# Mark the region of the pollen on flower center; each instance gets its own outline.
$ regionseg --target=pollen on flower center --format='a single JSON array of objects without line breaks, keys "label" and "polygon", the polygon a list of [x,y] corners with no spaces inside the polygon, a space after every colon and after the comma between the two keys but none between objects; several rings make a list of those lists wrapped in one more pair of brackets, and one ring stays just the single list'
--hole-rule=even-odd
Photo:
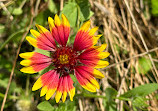
[{"label": "pollen on flower center", "polygon": [[59,58],[58,58],[60,62],[60,64],[68,64],[69,62],[69,56],[66,54],[62,55],[59,55]]},{"label": "pollen on flower center", "polygon": [[73,50],[71,47],[65,46],[66,47],[61,47],[56,49],[56,51],[52,52],[51,56],[52,55],[53,66],[54,65],[57,71],[63,74],[68,73],[73,70],[75,65],[76,65],[76,61],[77,53],[74,51]]}]

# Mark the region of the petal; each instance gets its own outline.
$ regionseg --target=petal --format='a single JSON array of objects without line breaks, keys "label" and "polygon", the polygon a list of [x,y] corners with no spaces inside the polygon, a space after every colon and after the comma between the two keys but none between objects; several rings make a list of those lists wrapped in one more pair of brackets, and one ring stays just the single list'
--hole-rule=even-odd
[{"label": "petal", "polygon": [[[37,56],[36,55],[35,60],[33,57],[28,60],[23,60],[19,63],[24,66],[28,66],[36,64],[40,64],[47,63],[52,61],[52,59],[48,57],[46,58],[43,57],[42,59],[42,57],[40,58]],[[37,55],[38,55],[39,54],[34,54]],[[42,55],[42,54],[41,53],[41,55]],[[43,56],[44,56],[44,55],[43,54]]]},{"label": "petal", "polygon": [[46,94],[46,100],[49,100],[53,94],[54,94],[57,89],[59,81],[59,75],[56,71],[55,73],[55,75],[54,80],[53,78],[50,84],[49,84],[47,93]]},{"label": "petal", "polygon": [[22,60],[20,63],[21,65],[26,66],[30,66],[31,64],[31,60]]},{"label": "petal", "polygon": [[56,26],[60,26],[61,24],[61,22],[59,16],[56,14],[54,18],[54,22]]},{"label": "petal", "polygon": [[32,57],[35,53],[36,52],[27,52],[19,54],[20,57],[23,58],[28,59]]},{"label": "petal", "polygon": [[30,31],[32,35],[36,38],[40,36],[40,33],[35,30],[31,29]]},{"label": "petal", "polygon": [[108,44],[103,44],[100,46],[94,46],[90,48],[93,48],[99,51],[100,52],[101,52],[106,49],[107,45]]},{"label": "petal", "polygon": [[53,88],[55,89],[50,89],[47,91],[45,99],[48,100],[50,99],[55,92],[57,88]]},{"label": "petal", "polygon": [[102,35],[95,35],[97,36],[93,36],[93,45],[95,45],[96,44],[98,40]]},{"label": "petal", "polygon": [[50,31],[47,30],[47,29],[40,25],[36,24],[36,26],[40,33],[43,34]]},{"label": "petal", "polygon": [[65,91],[63,91],[62,101],[65,102],[67,96],[67,92]]},{"label": "petal", "polygon": [[28,66],[30,67],[24,67],[21,69],[20,70],[21,72],[33,74],[33,73],[37,73],[36,72],[32,66]]},{"label": "petal", "polygon": [[55,97],[56,103],[58,103],[62,95],[63,91],[63,77],[60,77],[58,86],[56,96]]},{"label": "petal", "polygon": [[99,58],[102,59],[106,58],[111,54],[108,52],[100,52],[98,55]]},{"label": "petal", "polygon": [[[108,52],[100,52],[98,49],[94,48],[90,48],[88,49],[87,49],[78,56],[79,59],[103,59],[109,56],[111,54]],[[100,47],[101,47],[101,46],[100,45]]]},{"label": "petal", "polygon": [[48,21],[50,29],[50,30],[52,34],[55,39],[60,45],[64,46],[68,43],[67,42],[69,36],[70,30],[70,25],[65,15],[62,14],[61,17],[62,15],[62,22],[60,19],[58,15],[56,14],[54,18],[54,20],[50,17],[49,16]]},{"label": "petal", "polygon": [[75,74],[78,81],[82,87],[91,92],[96,92],[96,89],[94,85],[93,85],[85,78],[78,72],[75,70]]},{"label": "petal", "polygon": [[37,44],[37,40],[29,36],[27,36],[26,39],[32,46],[37,47],[38,47]]},{"label": "petal", "polygon": [[64,40],[65,44],[67,43],[70,31],[70,25],[68,20],[64,14],[60,15],[62,16],[62,23],[64,31],[64,39],[65,41]]},{"label": "petal", "polygon": [[74,45],[74,50],[79,51],[86,49],[92,46],[93,46],[94,42],[96,42],[96,40],[94,41],[93,37],[95,32],[96,32],[97,29],[98,31],[98,27],[92,28],[89,32],[88,30],[90,26],[90,21],[87,21],[87,22],[83,24],[77,33],[76,37],[75,38],[74,44],[73,47]]},{"label": "petal", "polygon": [[52,29],[56,26],[54,24],[54,20],[50,17],[48,17],[48,21],[50,30],[52,33]]},{"label": "petal", "polygon": [[21,69],[19,70],[22,72],[26,73],[30,73],[30,74],[38,72],[49,66],[52,62],[48,62],[46,63],[38,64],[34,64],[30,66],[26,67],[24,67]]},{"label": "petal", "polygon": [[32,88],[32,92],[33,91],[37,90],[42,87],[41,91],[40,96],[44,96],[46,93],[46,100],[49,100],[51,97],[55,92],[58,86],[59,76],[59,74],[54,70],[50,70],[52,71],[49,71],[41,76],[34,84]]},{"label": "petal", "polygon": [[27,52],[19,54],[20,57],[26,59],[31,59],[32,61],[32,59],[36,60],[43,59],[48,59],[49,57],[45,55],[35,52]]},{"label": "petal", "polygon": [[108,66],[109,64],[109,62],[103,60],[91,59],[87,60],[89,59],[83,60],[83,59],[79,61],[81,62],[87,66],[90,66],[96,68],[103,68]]},{"label": "petal", "polygon": [[78,66],[79,68],[90,74],[95,77],[100,79],[103,78],[104,78],[104,76],[99,70],[92,68],[94,67],[82,66]]},{"label": "petal", "polygon": [[100,27],[96,27],[92,28],[89,32],[89,35],[93,36],[98,29]]},{"label": "petal", "polygon": [[100,60],[96,63],[98,64],[94,67],[97,68],[103,68],[108,66],[109,64],[109,62],[108,61]]},{"label": "petal", "polygon": [[78,66],[75,68],[76,72],[77,72],[84,78],[88,80],[94,87],[95,85],[95,88],[99,89],[100,88],[99,84],[92,75],[90,71],[89,73],[86,68],[85,70],[85,66]]},{"label": "petal", "polygon": [[35,91],[39,89],[43,86],[42,82],[41,77],[39,78],[38,79],[34,84],[32,88],[32,91]]},{"label": "petal", "polygon": [[[56,84],[58,84],[59,73],[58,75],[55,70],[53,70],[46,73],[48,74],[44,77],[43,75],[42,78],[43,87],[41,91],[41,95],[39,96],[44,96],[46,93],[46,100],[50,99],[50,98],[52,95],[50,95],[50,93],[49,89],[50,90],[54,89],[55,90],[57,86]],[[51,93],[52,94],[52,91]]]},{"label": "petal", "polygon": [[67,74],[68,87],[68,91],[70,98],[71,101],[73,101],[73,98],[75,94],[75,89],[73,85],[73,82],[70,76],[68,75]]},{"label": "petal", "polygon": [[48,90],[47,86],[43,86],[40,93],[40,97],[44,96],[47,92]]},{"label": "petal", "polygon": [[40,77],[38,79],[34,84],[32,88],[32,91],[38,90],[40,88],[45,85],[48,81],[51,75],[53,75],[55,71],[53,70],[49,71],[48,72],[44,74]]},{"label": "petal", "polygon": [[95,69],[94,68],[93,73],[94,77],[101,79],[105,77],[99,70]]},{"label": "petal", "polygon": [[68,90],[68,83],[67,76],[64,76],[63,79],[63,92],[62,101],[65,102]]},{"label": "petal", "polygon": [[79,30],[80,32],[81,30],[86,32],[87,31],[89,30],[90,26],[90,20],[89,20],[83,24]]},{"label": "petal", "polygon": [[[43,44],[48,46],[54,49],[56,48],[56,44],[54,39],[52,35],[47,29],[42,26],[37,24],[36,26],[38,29],[40,33],[40,35],[39,36],[35,36],[37,37],[37,42],[38,40],[40,44],[41,41]],[[33,35],[35,35],[34,32]]]}]

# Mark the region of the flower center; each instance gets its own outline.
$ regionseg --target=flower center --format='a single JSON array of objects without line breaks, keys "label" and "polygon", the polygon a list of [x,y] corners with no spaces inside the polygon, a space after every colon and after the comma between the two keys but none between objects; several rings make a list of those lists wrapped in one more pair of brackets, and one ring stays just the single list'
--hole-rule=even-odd
[{"label": "flower center", "polygon": [[77,60],[76,61],[77,54],[71,47],[65,46],[66,47],[61,47],[57,48],[57,50],[53,52],[52,51],[51,57],[52,55],[53,66],[55,66],[55,71],[56,69],[59,73],[64,74],[68,74],[73,70]]},{"label": "flower center", "polygon": [[60,62],[60,64],[68,64],[69,62],[69,56],[66,54],[62,55],[59,55],[59,58],[58,58]]}]

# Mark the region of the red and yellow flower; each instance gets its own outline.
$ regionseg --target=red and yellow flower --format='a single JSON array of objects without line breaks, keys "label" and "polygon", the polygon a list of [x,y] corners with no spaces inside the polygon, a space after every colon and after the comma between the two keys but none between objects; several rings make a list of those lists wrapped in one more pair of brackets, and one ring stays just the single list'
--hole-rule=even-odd
[{"label": "red and yellow flower", "polygon": [[66,17],[62,13],[62,20],[60,20],[59,16],[55,14],[54,20],[50,17],[48,18],[49,28],[50,26],[50,31],[46,29],[40,25],[36,25],[39,32],[35,30],[31,29],[30,31],[34,38],[29,36],[25,38],[31,45],[40,49],[50,51],[50,55],[49,57],[45,55],[36,52],[32,52],[20,53],[20,57],[25,59],[19,63],[24,66],[20,71],[26,73],[35,73],[40,71],[51,65],[55,67],[55,68],[42,75],[35,83],[32,88],[32,92],[41,88],[40,96],[45,96],[46,100],[49,100],[55,93],[55,99],[58,104],[61,97],[63,102],[65,101],[68,93],[72,102],[75,94],[75,87],[73,86],[73,82],[69,74],[74,74],[82,87],[91,92],[96,92],[96,88],[97,89],[101,88],[95,78],[101,79],[105,76],[96,68],[101,68],[106,67],[109,63],[103,59],[109,56],[109,52],[103,52],[106,47],[106,44],[102,44],[101,46],[95,46],[96,42],[102,35],[93,35],[98,29],[98,27],[92,28],[90,31],[90,21],[85,22],[81,27],[77,33],[74,42],[72,46],[66,44],[69,38],[70,30],[70,25]]}]

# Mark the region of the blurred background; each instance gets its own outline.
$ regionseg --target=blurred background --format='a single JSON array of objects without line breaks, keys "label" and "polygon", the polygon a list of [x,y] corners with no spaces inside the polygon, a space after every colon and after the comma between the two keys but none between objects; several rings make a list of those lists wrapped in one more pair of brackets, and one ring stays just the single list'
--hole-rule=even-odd
[{"label": "blurred background", "polygon": [[[145,110],[154,111],[158,111],[158,67],[158,0],[0,0],[0,101],[1,111],[68,111],[140,111]],[[44,71],[31,75],[20,72],[19,69],[23,67],[19,64],[22,59],[18,56],[19,53],[33,51],[39,52],[44,54],[48,52],[37,49],[34,49],[25,39],[25,37],[31,35],[29,31],[31,29],[36,29],[34,24],[38,24],[42,25],[48,29],[48,25],[47,18],[50,16],[54,18],[55,13],[61,15],[63,12],[67,17],[71,26],[71,38],[69,43],[73,43],[75,35],[80,26],[86,21],[90,19],[91,21],[91,27],[99,26],[98,34],[103,34],[97,44],[106,43],[107,47],[106,51],[110,52],[111,55],[107,58],[110,64],[109,66],[100,70],[106,77],[98,81],[101,87],[96,93],[91,93],[83,89],[79,84],[76,79],[72,76],[76,90],[76,94],[73,102],[70,101],[68,96],[65,103],[60,102],[56,104],[54,98],[46,102],[44,97],[40,97],[40,90],[34,92],[30,91],[34,83],[40,75],[44,73]]]}]

